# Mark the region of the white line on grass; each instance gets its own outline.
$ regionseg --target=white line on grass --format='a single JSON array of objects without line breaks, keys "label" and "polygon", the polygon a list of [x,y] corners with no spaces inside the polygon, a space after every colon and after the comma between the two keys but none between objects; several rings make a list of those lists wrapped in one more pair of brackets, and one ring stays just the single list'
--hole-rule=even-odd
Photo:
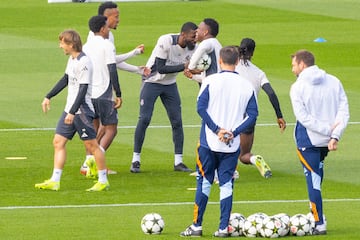
[{"label": "white line on grass", "polygon": [[[128,207],[141,206],[139,207],[146,206],[165,206],[188,205],[193,205],[195,202],[169,202],[167,203],[135,203],[113,204],[101,204],[79,205],[63,205],[41,206],[14,206],[0,207],[0,210],[33,209],[51,209],[72,208],[90,208],[113,207]],[[303,200],[269,200],[247,201],[234,201],[233,203],[234,205],[239,204],[261,204],[265,203],[269,204],[274,203],[290,203],[309,202],[305,199]],[[323,199],[323,202],[360,202],[360,198],[356,198],[354,199]],[[213,205],[218,205],[220,202],[208,202],[208,204]]]},{"label": "white line on grass", "polygon": [[[0,132],[10,132],[33,131],[53,131],[56,129],[54,128],[16,128],[12,129],[0,129]],[[151,125],[147,128],[171,128],[171,126],[169,125]],[[259,123],[255,125],[258,126],[262,127],[266,126],[276,126],[279,124],[273,123]],[[134,129],[137,127],[135,126],[118,126],[118,129]],[[201,126],[199,125],[193,125],[189,124],[191,125],[183,125],[183,128],[198,128]],[[352,125],[356,125],[360,124],[360,122],[350,122],[347,124]],[[295,125],[295,123],[287,123],[288,127],[290,125]]]}]

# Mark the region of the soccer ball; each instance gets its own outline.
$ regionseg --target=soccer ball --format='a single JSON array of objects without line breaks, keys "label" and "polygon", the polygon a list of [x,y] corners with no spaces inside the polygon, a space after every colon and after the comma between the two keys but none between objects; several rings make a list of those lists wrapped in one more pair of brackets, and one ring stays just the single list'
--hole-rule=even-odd
[{"label": "soccer ball", "polygon": [[245,219],[243,226],[243,227],[242,231],[244,236],[249,237],[257,237],[258,234],[256,226],[256,223],[253,222],[247,219]]},{"label": "soccer ball", "polygon": [[245,221],[244,220],[243,230],[243,234],[247,237],[256,237],[260,235],[260,230],[262,227],[262,223],[265,218],[268,217],[265,213],[262,213],[258,212],[260,213],[255,213],[247,217]]},{"label": "soccer ball", "polygon": [[290,230],[290,225],[289,227],[290,221],[290,216],[288,214],[284,213],[279,213],[275,215],[272,217],[276,217],[280,219],[283,223],[285,227],[286,232],[281,233],[285,235],[281,235],[281,236],[285,236],[289,234]]},{"label": "soccer ball", "polygon": [[268,217],[263,220],[262,226],[260,230],[260,234],[262,237],[271,238],[277,238],[281,236],[284,236],[288,234],[288,229],[286,225],[277,217]]},{"label": "soccer ball", "polygon": [[[312,212],[310,212],[305,216],[310,220],[311,224],[311,229],[310,233],[311,235],[315,227],[315,220],[313,215]],[[323,213],[323,218],[325,226],[327,224],[325,215]]]},{"label": "soccer ball", "polygon": [[211,63],[211,58],[208,54],[204,53],[198,62],[196,66],[196,69],[202,70],[206,70],[210,67]]},{"label": "soccer ball", "polygon": [[230,216],[228,229],[230,236],[241,236],[243,235],[243,231],[242,230],[245,219],[245,218],[242,214],[238,213],[232,213]]},{"label": "soccer ball", "polygon": [[315,220],[313,215],[310,211],[306,216],[310,221],[311,225],[311,235],[312,233],[312,232],[315,227]]},{"label": "soccer ball", "polygon": [[301,236],[303,236],[311,234],[311,229],[312,231],[311,225],[311,221],[303,214],[296,214],[290,218],[290,222],[289,227],[290,225],[290,231],[292,235]]},{"label": "soccer ball", "polygon": [[141,221],[141,227],[142,231],[146,234],[159,234],[162,232],[165,225],[163,218],[157,213],[149,213],[144,216]]},{"label": "soccer ball", "polygon": [[264,213],[260,212],[258,212],[253,214],[249,216],[248,217],[248,218],[256,223],[256,227],[258,232],[258,236],[259,235],[261,227],[262,227],[263,220],[268,217],[268,215]]}]

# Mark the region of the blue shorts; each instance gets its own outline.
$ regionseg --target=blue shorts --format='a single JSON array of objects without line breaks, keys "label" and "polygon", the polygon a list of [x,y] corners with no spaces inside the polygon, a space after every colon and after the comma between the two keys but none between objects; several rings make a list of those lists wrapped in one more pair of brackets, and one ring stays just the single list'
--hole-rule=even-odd
[{"label": "blue shorts", "polygon": [[91,140],[96,138],[96,132],[94,128],[93,121],[93,117],[83,113],[75,115],[74,120],[72,124],[66,124],[65,125],[64,120],[67,114],[68,113],[64,112],[63,113],[58,122],[56,129],[56,134],[58,134],[70,140],[71,140],[77,131],[79,135],[81,140]]},{"label": "blue shorts", "polygon": [[117,109],[114,108],[114,102],[110,100],[100,99],[92,99],[92,101],[95,111],[95,119],[99,118],[102,125],[116,125],[118,124],[118,120]]}]

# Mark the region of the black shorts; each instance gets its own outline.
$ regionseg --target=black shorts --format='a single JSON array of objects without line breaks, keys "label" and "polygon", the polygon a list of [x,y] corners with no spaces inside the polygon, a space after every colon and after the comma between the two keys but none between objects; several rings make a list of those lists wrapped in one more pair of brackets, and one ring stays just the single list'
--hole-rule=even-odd
[{"label": "black shorts", "polygon": [[95,111],[95,119],[99,118],[102,125],[117,125],[118,123],[118,118],[117,109],[114,108],[114,102],[110,100],[100,99],[92,99],[92,101]]},{"label": "black shorts", "polygon": [[63,112],[58,122],[56,129],[56,134],[58,134],[70,140],[72,139],[76,132],[79,134],[81,140],[91,140],[96,138],[96,132],[94,128],[93,121],[93,117],[84,113],[78,114],[75,115],[74,120],[72,124],[66,124],[65,125],[64,120],[67,114],[66,112]]}]

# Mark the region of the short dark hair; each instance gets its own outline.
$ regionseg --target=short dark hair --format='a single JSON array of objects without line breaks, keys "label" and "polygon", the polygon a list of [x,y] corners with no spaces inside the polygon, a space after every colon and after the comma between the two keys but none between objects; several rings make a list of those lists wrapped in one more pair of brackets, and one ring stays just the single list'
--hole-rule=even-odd
[{"label": "short dark hair", "polygon": [[202,21],[208,26],[209,26],[210,30],[210,34],[214,37],[216,37],[218,34],[219,30],[219,26],[218,22],[214,19],[210,18],[206,18]]},{"label": "short dark hair", "polygon": [[309,51],[304,49],[302,50],[300,50],[293,54],[291,56],[292,59],[295,58],[295,61],[298,63],[302,61],[303,61],[306,66],[313,66],[315,63],[315,58],[313,54]]},{"label": "short dark hair", "polygon": [[250,61],[255,49],[256,45],[254,40],[250,38],[243,38],[241,42],[240,41],[239,52],[240,56],[238,57],[243,60],[245,65],[247,66],[249,65],[247,61]]},{"label": "short dark hair", "polygon": [[81,39],[79,34],[74,30],[68,29],[70,30],[65,30],[59,34],[59,37],[58,37],[61,42],[61,40],[63,41],[67,44],[69,45],[72,44],[73,46],[72,48],[77,52],[81,52],[82,50],[82,44]]},{"label": "short dark hair", "polygon": [[187,33],[192,30],[196,30],[198,28],[196,24],[192,22],[187,22],[183,24],[181,28],[181,32]]},{"label": "short dark hair", "polygon": [[117,5],[117,4],[111,1],[109,1],[102,3],[98,8],[98,15],[104,15],[105,10],[107,9],[111,9],[119,7]]},{"label": "short dark hair", "polygon": [[102,15],[97,15],[92,17],[91,17],[88,24],[90,29],[93,33],[97,33],[100,32],[101,28],[105,26],[107,21],[107,17],[106,17]]},{"label": "short dark hair", "polygon": [[225,46],[227,47],[223,47],[220,51],[220,58],[224,64],[231,65],[235,65],[237,62],[239,58],[239,56],[238,47],[236,46]]}]

